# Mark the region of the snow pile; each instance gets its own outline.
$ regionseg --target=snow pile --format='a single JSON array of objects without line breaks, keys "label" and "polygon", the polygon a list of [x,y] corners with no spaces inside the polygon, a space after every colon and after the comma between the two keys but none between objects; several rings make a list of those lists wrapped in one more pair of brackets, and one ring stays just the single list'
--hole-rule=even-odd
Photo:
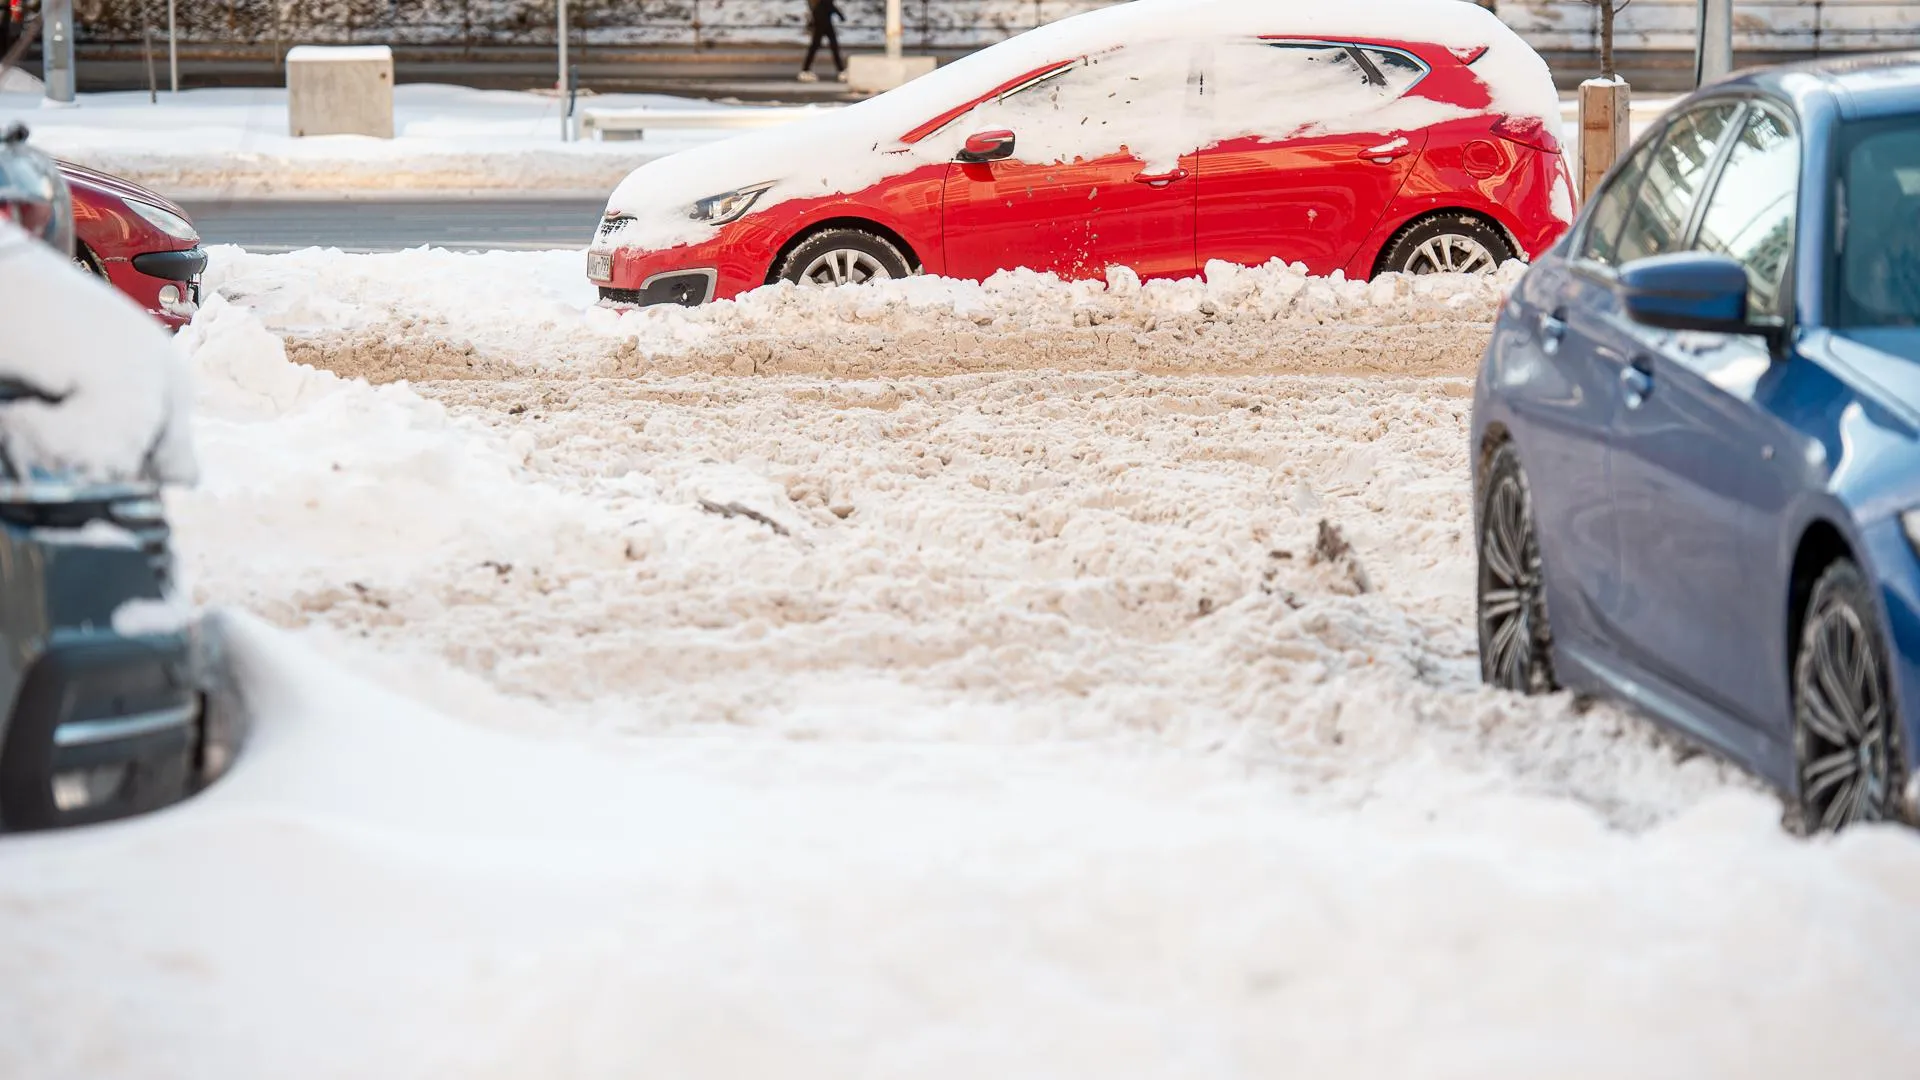
[{"label": "snow pile", "polygon": [[189,394],[173,343],[142,310],[106,285],[76,269],[68,259],[11,225],[0,221],[0,294],[11,311],[33,313],[32,318],[10,317],[0,340],[0,378],[18,381],[15,400],[0,403],[0,442],[17,477],[37,474],[84,482],[150,481],[191,482],[196,470],[186,405]]},{"label": "snow pile", "polygon": [[[285,89],[209,88],[167,95],[155,106],[144,92],[81,94],[78,109],[44,109],[39,95],[0,90],[0,126],[17,119],[32,128],[34,144],[62,158],[143,183],[176,198],[252,198],[290,194],[504,191],[603,196],[637,165],[676,150],[727,136],[730,129],[681,129],[649,133],[645,142],[561,142],[562,100],[552,95],[411,84],[394,88],[396,139],[386,140],[354,136],[291,137]],[[614,108],[729,109],[706,102],[655,95],[606,95],[580,99],[579,108]]]},{"label": "snow pile", "polygon": [[1369,283],[1309,277],[1300,267],[1209,265],[1205,278],[1141,283],[1131,271],[1115,269],[1106,281],[1068,281],[1023,270],[998,274],[984,283],[926,277],[822,291],[782,284],[697,309],[653,308],[624,312],[595,308],[579,252],[463,254],[428,249],[372,256],[313,250],[284,255],[257,255],[216,247],[206,284],[289,338],[296,359],[373,380],[493,377],[553,368],[580,375],[710,371],[732,373],[938,374],[988,370],[1124,368],[1189,371],[1370,371],[1406,374],[1464,374],[1473,370],[1485,345],[1485,328],[1520,269],[1516,263],[1491,276],[1384,276]]},{"label": "snow pile", "polygon": [[[1558,98],[1545,62],[1489,12],[1452,0],[1363,0],[1335,5],[1288,5],[1282,11],[1261,0],[1139,0],[1053,22],[948,65],[891,92],[824,117],[688,151],[644,165],[616,189],[607,208],[632,218],[607,242],[655,250],[709,239],[716,227],[690,216],[696,202],[734,189],[770,183],[759,209],[796,199],[856,192],[889,178],[949,163],[974,131],[1004,127],[1018,132],[1023,162],[1095,160],[1127,151],[1149,172],[1171,169],[1184,154],[1242,137],[1410,130],[1466,114],[1459,104],[1426,98],[1420,86],[1366,110],[1349,109],[1360,73],[1235,43],[1256,36],[1377,37],[1488,51],[1469,69],[1485,88],[1484,111],[1539,119],[1550,131],[1561,121]],[[1192,66],[1203,54],[1214,54],[1227,95],[1197,114],[1186,106]],[[1062,73],[1028,92],[986,102],[957,123],[952,111],[1064,64]],[[1252,94],[1231,89],[1236,76],[1262,88]]]},{"label": "snow pile", "polygon": [[[296,368],[240,305],[210,300],[188,342],[201,379],[206,483],[171,500],[180,543],[206,602],[243,605],[301,638],[237,619],[230,648],[262,727],[237,771],[196,802],[140,822],[0,844],[0,956],[9,957],[0,1075],[179,1077],[764,1075],[1512,1077],[1895,1075],[1917,1057],[1920,840],[1888,827],[1803,843],[1780,832],[1776,803],[1613,710],[1490,694],[1474,682],[1463,380],[1020,372],[939,378],[523,377],[378,388]],[[1349,559],[1320,560],[1323,520],[1353,543]]]}]

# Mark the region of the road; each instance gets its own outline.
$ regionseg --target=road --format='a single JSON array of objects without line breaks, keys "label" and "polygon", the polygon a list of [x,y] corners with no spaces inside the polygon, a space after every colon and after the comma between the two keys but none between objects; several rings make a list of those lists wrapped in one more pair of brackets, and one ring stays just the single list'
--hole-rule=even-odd
[{"label": "road", "polygon": [[435,200],[285,200],[188,202],[183,205],[208,244],[238,244],[258,252],[282,252],[316,246],[363,252],[393,251],[426,245],[457,250],[580,248],[587,244],[605,204],[601,201],[518,199],[457,199]]}]

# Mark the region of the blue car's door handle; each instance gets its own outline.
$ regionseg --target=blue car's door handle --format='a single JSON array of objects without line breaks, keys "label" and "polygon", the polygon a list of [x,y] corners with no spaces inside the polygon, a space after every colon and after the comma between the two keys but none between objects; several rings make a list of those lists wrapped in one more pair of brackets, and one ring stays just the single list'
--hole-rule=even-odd
[{"label": "blue car's door handle", "polygon": [[1560,347],[1567,331],[1567,324],[1559,312],[1553,314],[1541,313],[1538,322],[1538,334],[1542,344],[1543,352],[1550,356],[1556,354]]},{"label": "blue car's door handle", "polygon": [[1651,371],[1644,367],[1640,361],[1621,368],[1619,379],[1625,404],[1630,409],[1638,409],[1653,391],[1653,377]]}]

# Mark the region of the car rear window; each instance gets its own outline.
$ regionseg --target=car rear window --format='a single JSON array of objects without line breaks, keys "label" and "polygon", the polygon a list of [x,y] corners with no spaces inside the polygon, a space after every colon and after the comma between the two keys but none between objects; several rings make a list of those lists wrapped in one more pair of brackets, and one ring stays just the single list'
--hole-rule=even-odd
[{"label": "car rear window", "polygon": [[1846,126],[1839,140],[1839,184],[1836,194],[1833,322],[1839,328],[1864,328],[1920,325],[1920,114]]}]

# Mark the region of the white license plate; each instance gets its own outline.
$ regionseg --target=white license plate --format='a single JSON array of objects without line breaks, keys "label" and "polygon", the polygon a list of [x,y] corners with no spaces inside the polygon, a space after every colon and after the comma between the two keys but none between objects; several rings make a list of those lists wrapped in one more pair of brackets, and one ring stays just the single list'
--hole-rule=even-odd
[{"label": "white license plate", "polygon": [[611,281],[612,256],[610,252],[590,252],[587,256],[587,270],[590,280],[601,282]]}]

